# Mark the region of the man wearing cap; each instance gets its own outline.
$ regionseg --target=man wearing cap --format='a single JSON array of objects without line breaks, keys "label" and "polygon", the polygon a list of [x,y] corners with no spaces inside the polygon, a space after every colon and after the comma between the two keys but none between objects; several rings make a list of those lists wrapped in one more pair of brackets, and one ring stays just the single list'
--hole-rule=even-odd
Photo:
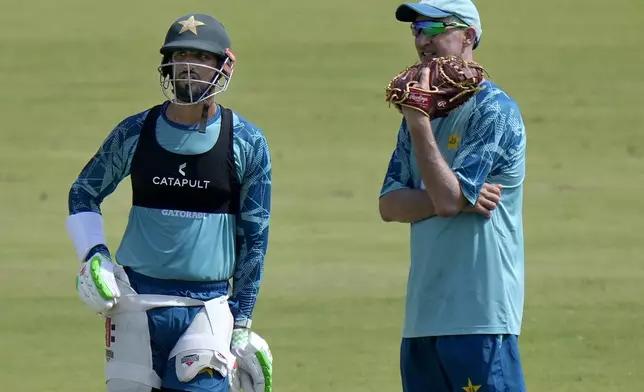
[{"label": "man wearing cap", "polygon": [[[160,84],[167,101],[126,118],[117,125],[82,170],[70,189],[66,226],[81,264],[76,281],[76,288],[81,300],[95,312],[105,317],[106,381],[108,392],[222,392],[243,387],[245,392],[270,392],[272,388],[272,356],[266,342],[249,329],[262,278],[268,240],[271,194],[271,162],[267,140],[259,128],[235,112],[215,102],[215,96],[228,88],[236,65],[230,39],[223,25],[212,16],[201,14],[189,14],[174,20],[161,47]],[[131,179],[132,203],[125,232],[113,259],[105,237],[101,204],[128,175]]]},{"label": "man wearing cap", "polygon": [[[526,135],[518,104],[494,82],[483,80],[481,91],[445,117],[431,119],[417,110],[402,107],[403,119],[398,134],[397,145],[390,160],[380,197],[380,213],[384,221],[411,223],[411,263],[408,279],[400,363],[403,392],[524,392],[525,386],[518,345],[524,302],[524,251],[522,221],[523,182],[525,174]],[[429,63],[433,58],[454,55],[473,62],[473,50],[481,44],[482,29],[478,11],[470,0],[423,0],[418,3],[404,3],[396,9],[396,19],[410,24],[418,56],[423,63]]]}]

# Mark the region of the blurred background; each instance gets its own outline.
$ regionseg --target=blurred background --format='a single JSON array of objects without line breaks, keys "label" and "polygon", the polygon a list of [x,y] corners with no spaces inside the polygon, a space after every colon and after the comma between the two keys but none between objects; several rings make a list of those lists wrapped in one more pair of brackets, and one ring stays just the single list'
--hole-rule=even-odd
[{"label": "blurred background", "polygon": [[[86,310],[75,294],[74,281],[78,263],[64,227],[69,186],[117,122],[162,100],[156,69],[161,59],[158,50],[173,19],[190,12],[210,13],[221,20],[230,32],[239,63],[229,89],[219,100],[259,126],[266,133],[273,156],[273,212],[265,277],[254,317],[254,329],[268,340],[274,353],[275,392],[368,391],[399,391],[398,355],[408,263],[408,226],[379,221],[377,202],[387,163],[395,145],[400,116],[382,101],[385,84],[403,67],[416,59],[409,27],[393,18],[397,0],[226,2],[211,1],[93,2],[74,0],[3,1],[0,16],[0,111],[3,123],[0,138],[0,391],[103,391],[104,332],[102,320]],[[474,56],[521,107],[529,135],[525,206],[527,293],[521,348],[529,391],[625,391],[639,384],[644,340],[644,231],[638,199],[644,187],[644,141],[639,111],[644,87],[641,23],[644,4],[638,0],[615,0],[609,4],[577,0],[509,1],[477,0],[484,30],[482,43]],[[127,180],[103,204],[110,249],[117,247],[126,223],[131,194]]]}]

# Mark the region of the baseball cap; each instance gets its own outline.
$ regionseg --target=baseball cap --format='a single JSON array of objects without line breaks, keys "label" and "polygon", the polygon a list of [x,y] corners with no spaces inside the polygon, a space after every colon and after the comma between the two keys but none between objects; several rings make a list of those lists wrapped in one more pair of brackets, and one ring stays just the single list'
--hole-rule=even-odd
[{"label": "baseball cap", "polygon": [[396,19],[402,22],[414,22],[418,14],[431,18],[442,18],[454,16],[460,19],[466,24],[475,29],[476,33],[476,41],[474,48],[478,46],[482,33],[482,28],[479,13],[472,0],[421,0],[415,3],[410,2],[401,4],[396,11]]}]

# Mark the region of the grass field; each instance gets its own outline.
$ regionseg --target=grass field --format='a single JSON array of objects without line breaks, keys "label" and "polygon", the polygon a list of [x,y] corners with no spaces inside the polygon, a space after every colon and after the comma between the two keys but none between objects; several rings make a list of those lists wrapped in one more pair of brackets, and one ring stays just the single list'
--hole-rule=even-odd
[{"label": "grass field", "polygon": [[[255,329],[270,342],[275,356],[275,392],[368,391],[399,391],[398,351],[408,259],[408,227],[380,222],[376,202],[400,117],[382,101],[382,90],[391,76],[415,58],[408,27],[393,20],[396,0],[224,2],[211,1],[101,2],[33,0],[4,2],[0,16],[0,77],[3,126],[0,137],[0,390],[10,392],[86,392],[103,390],[103,323],[84,308],[74,293],[75,255],[64,228],[69,185],[114,125],[123,118],[161,100],[157,73],[158,49],[172,20],[187,12],[209,12],[222,19],[231,33],[239,62],[229,91],[220,99],[265,130],[274,160],[274,205],[266,273],[255,315]],[[644,245],[639,196],[644,189],[644,140],[639,112],[644,87],[641,21],[644,5],[640,0],[614,0],[611,5],[579,0],[545,0],[541,1],[479,0],[485,35],[475,56],[521,105],[529,134],[528,171],[525,196],[527,295],[521,348],[530,392],[606,392],[636,390],[644,364]],[[103,205],[111,249],[116,248],[125,225],[131,194],[127,180]]]}]

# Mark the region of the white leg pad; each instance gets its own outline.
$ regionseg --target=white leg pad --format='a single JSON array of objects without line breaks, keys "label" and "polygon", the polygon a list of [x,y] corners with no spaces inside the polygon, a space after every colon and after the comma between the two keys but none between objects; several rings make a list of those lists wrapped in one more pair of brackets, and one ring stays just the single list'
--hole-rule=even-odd
[{"label": "white leg pad", "polygon": [[126,380],[118,379],[112,379],[107,382],[107,392],[151,392],[152,388],[146,385],[141,384]]},{"label": "white leg pad", "polygon": [[191,324],[180,338],[168,357],[175,359],[177,377],[180,382],[189,382],[201,371],[208,368],[213,369],[225,377],[229,374],[235,360],[230,350],[234,320],[225,296],[204,302],[204,307],[196,316]]},{"label": "white leg pad", "polygon": [[[106,354],[105,375],[108,386],[113,380],[122,380],[131,383],[143,385],[150,389],[154,388],[160,389],[162,381],[153,368],[148,321],[146,311],[137,311],[111,314],[106,319]],[[124,294],[136,294],[131,287],[121,287],[122,290],[127,290]],[[123,384],[119,381],[118,385]]]}]

